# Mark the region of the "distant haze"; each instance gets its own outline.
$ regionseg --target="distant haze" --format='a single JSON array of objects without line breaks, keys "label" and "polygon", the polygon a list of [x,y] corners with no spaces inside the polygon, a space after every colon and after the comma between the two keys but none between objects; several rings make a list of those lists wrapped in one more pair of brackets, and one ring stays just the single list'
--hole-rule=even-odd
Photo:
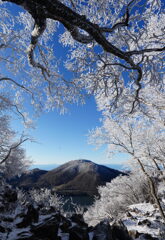
[{"label": "distant haze", "polygon": [[[42,170],[51,170],[61,165],[59,164],[60,165],[56,164],[35,164],[31,166],[30,169],[38,168]],[[100,164],[106,166],[113,169],[121,170],[125,167],[121,164]]]}]

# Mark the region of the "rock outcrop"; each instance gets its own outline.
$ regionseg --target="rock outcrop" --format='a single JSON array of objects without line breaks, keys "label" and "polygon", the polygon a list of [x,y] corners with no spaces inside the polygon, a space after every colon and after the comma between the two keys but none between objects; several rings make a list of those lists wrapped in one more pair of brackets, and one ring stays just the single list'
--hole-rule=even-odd
[{"label": "rock outcrop", "polygon": [[[48,209],[42,209],[29,203],[25,205],[21,205],[17,199],[17,192],[9,187],[10,186],[6,187],[5,185],[0,187],[1,192],[0,195],[0,205],[5,206],[0,213],[0,239],[3,240],[65,240],[127,240],[131,240],[126,229],[120,226],[110,226],[109,221],[104,221],[100,223],[94,227],[90,227],[85,223],[81,214],[75,214],[70,217],[64,217],[61,213],[56,211],[52,208]],[[14,196],[13,201],[11,201],[11,196]]]},{"label": "rock outcrop", "polygon": [[[70,240],[165,240],[164,235],[162,235],[165,231],[156,236],[156,229],[152,229],[159,226],[163,231],[164,224],[158,221],[153,215],[155,211],[151,206],[146,209],[144,204],[134,206],[129,209],[130,213],[128,217],[117,222],[109,222],[109,220],[105,220],[92,227],[85,223],[82,214],[75,214],[69,217],[66,217],[52,207],[48,209],[43,209],[36,205],[35,207],[32,203],[20,204],[16,189],[15,191],[9,186],[2,182],[0,182],[0,205],[1,209],[0,214],[0,239],[3,240]],[[144,226],[144,230],[148,228],[148,232],[141,231],[137,230],[136,226]],[[141,213],[140,222],[138,217],[139,212],[143,213],[143,219]],[[136,221],[140,224],[133,225]],[[126,226],[129,224],[130,229]],[[151,220],[147,218],[151,216]],[[154,222],[149,222],[154,220]]]}]

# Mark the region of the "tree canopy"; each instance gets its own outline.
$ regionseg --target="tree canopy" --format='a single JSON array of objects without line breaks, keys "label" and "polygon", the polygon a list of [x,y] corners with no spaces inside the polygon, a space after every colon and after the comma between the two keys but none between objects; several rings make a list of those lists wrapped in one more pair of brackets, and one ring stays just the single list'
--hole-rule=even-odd
[{"label": "tree canopy", "polygon": [[[83,90],[86,90],[88,94],[94,94],[101,110],[107,108],[110,112],[129,114],[139,110],[143,111],[146,115],[150,113],[150,106],[160,111],[164,106],[164,85],[163,81],[164,61],[164,30],[163,25],[165,17],[164,10],[164,3],[160,0],[124,0],[119,2],[103,0],[99,1],[93,0],[84,1],[72,0],[56,1],[18,0],[1,0],[1,11],[6,11],[7,4],[2,2],[9,2],[17,4],[26,10],[26,12],[20,12],[17,19],[21,25],[14,24],[13,16],[5,14],[4,19],[6,33],[2,27],[2,37],[1,50],[8,49],[14,40],[17,48],[15,46],[17,57],[21,56],[21,61],[17,58],[17,67],[19,62],[21,63],[19,67],[27,67],[27,63],[23,55],[27,49],[27,58],[30,64],[33,68],[28,69],[28,73],[32,78],[29,83],[24,75],[23,82],[24,90],[28,91],[37,107],[41,106],[46,101],[40,87],[44,86],[45,95],[47,96],[47,106],[51,107],[56,106],[61,108],[66,101],[71,102],[78,101],[83,98]],[[66,79],[59,73],[58,66],[58,62],[54,57],[53,47],[56,50],[55,41],[55,37],[63,45],[69,47],[67,59],[64,64],[67,69],[73,72],[73,79]],[[63,33],[58,38],[58,30],[59,23],[63,25],[65,29]]]}]

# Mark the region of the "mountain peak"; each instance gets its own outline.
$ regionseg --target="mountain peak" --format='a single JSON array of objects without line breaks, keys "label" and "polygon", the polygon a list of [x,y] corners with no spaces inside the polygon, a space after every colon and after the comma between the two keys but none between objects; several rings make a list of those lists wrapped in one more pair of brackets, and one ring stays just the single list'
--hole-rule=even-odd
[{"label": "mountain peak", "polygon": [[78,159],[73,161],[86,162],[93,162],[91,160],[83,159]]},{"label": "mountain peak", "polygon": [[42,187],[50,188],[61,194],[77,195],[81,195],[83,194],[88,195],[92,195],[97,194],[97,187],[101,185],[105,185],[106,183],[111,181],[111,180],[119,175],[124,174],[117,170],[106,167],[95,163],[89,160],[83,159],[79,159],[77,160],[72,160],[52,170],[48,171],[44,171],[37,169],[35,169],[32,171],[23,175],[18,179],[15,180],[15,184],[24,188],[44,188]]},{"label": "mountain peak", "polygon": [[48,186],[52,188],[59,193],[64,194],[82,194],[82,193],[90,195],[97,194],[97,187],[100,185],[105,185],[107,181],[108,182],[109,182],[114,178],[123,173],[117,170],[112,169],[95,163],[89,160],[83,159],[79,159],[77,160],[73,160],[66,163],[62,165],[57,168],[50,171],[44,175],[40,177],[40,184],[43,188],[43,186],[48,187]]}]

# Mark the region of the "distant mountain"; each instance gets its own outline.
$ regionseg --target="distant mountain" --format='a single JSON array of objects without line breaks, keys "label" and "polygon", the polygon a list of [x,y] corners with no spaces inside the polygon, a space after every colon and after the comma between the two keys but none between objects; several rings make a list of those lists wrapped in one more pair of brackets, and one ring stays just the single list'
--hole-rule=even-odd
[{"label": "distant mountain", "polygon": [[30,170],[37,168],[43,170],[47,170],[47,171],[51,170],[60,166],[59,164],[35,164],[30,166]]},{"label": "distant mountain", "polygon": [[[35,164],[30,166],[30,170],[37,168],[43,170],[48,170],[46,171],[53,170],[55,168],[59,167],[61,165],[59,164]],[[121,171],[122,171],[124,166],[121,164],[104,164],[104,163],[101,165],[107,166],[107,167]]]},{"label": "distant mountain", "polygon": [[15,187],[21,187],[19,188],[29,189],[35,187],[37,187],[37,182],[41,176],[47,173],[47,171],[45,170],[41,170],[37,168],[30,170],[22,174],[21,176],[17,176],[9,180],[9,183]]},{"label": "distant mountain", "polygon": [[[51,188],[57,192],[61,194],[70,195],[90,195],[97,194],[97,187],[100,185],[105,185],[106,182],[110,182],[114,178],[123,173],[117,170],[109,168],[105,166],[96,164],[91,161],[82,159],[80,160],[76,160],[70,161],[50,171],[46,171],[37,169],[32,170],[28,173],[22,175],[19,179],[17,178],[18,182],[17,185],[21,187],[28,188],[35,187],[40,188],[44,187]],[[29,179],[27,178],[29,174]]]},{"label": "distant mountain", "polygon": [[122,174],[120,171],[108,168],[108,167],[96,164],[88,160],[82,160],[76,160],[70,161],[53,170],[47,172],[46,174],[42,175],[38,182],[37,181],[38,186],[43,187],[50,187],[62,194],[85,194],[92,195],[97,193],[97,187],[100,185],[105,185],[106,182],[110,182],[112,179],[121,174]]}]

